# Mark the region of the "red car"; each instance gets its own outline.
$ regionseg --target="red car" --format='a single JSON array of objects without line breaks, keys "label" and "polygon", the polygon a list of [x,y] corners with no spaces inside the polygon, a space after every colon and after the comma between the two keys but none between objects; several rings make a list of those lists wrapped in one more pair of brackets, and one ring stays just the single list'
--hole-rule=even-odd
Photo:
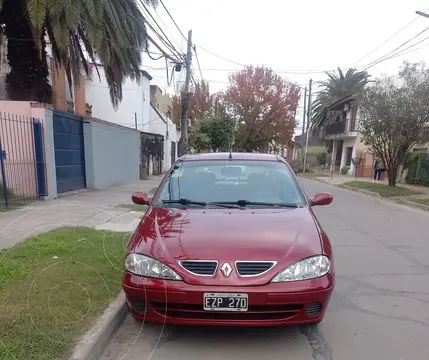
[{"label": "red car", "polygon": [[178,159],[164,178],[152,199],[146,193],[135,193],[132,198],[134,203],[149,206],[127,247],[123,285],[129,310],[134,318],[150,322],[196,325],[267,326],[293,324],[316,324],[323,319],[334,285],[334,269],[331,245],[312,210],[312,206],[330,204],[333,198],[330,194],[318,193],[311,200],[307,197],[290,167],[281,157],[269,154],[251,153],[209,153],[205,154],[186,155]]}]

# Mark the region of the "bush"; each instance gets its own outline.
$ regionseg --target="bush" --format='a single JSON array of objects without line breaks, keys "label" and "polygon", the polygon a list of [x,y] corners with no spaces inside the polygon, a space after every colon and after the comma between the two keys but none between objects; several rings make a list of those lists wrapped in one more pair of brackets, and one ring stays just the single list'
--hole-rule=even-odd
[{"label": "bush", "polygon": [[326,152],[322,152],[316,155],[317,159],[318,165],[326,165],[328,161],[328,157]]},{"label": "bush", "polygon": [[424,186],[429,186],[429,154],[423,153],[408,155],[405,162],[404,166],[406,166],[407,170],[406,183]]},{"label": "bush", "polygon": [[341,170],[341,174],[343,175],[347,175],[350,168],[349,166],[344,166]]},{"label": "bush", "polygon": [[[294,172],[295,174],[302,173],[304,168],[302,162],[299,160],[294,160],[290,162],[289,163],[289,164]],[[312,171],[307,165],[306,172],[307,173],[313,172]]]},{"label": "bush", "polygon": [[289,164],[294,172],[296,173],[300,173],[303,172],[303,165],[300,160],[292,160]]}]

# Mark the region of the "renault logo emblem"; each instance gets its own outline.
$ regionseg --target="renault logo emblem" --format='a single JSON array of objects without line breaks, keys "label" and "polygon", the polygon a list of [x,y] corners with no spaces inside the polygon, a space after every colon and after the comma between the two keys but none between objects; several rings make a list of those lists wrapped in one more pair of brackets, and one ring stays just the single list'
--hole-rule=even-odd
[{"label": "renault logo emblem", "polygon": [[229,276],[232,272],[232,268],[230,264],[228,263],[224,263],[220,270],[221,270],[222,274],[226,277],[230,277]]}]

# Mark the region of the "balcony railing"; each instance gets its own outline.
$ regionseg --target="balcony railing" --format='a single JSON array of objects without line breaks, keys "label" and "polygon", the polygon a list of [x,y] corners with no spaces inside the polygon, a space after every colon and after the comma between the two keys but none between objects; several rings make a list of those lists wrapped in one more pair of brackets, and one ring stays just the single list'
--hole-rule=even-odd
[{"label": "balcony railing", "polygon": [[347,132],[346,131],[346,120],[342,120],[342,121],[331,124],[327,126],[326,127],[326,135],[335,135],[343,133]]}]

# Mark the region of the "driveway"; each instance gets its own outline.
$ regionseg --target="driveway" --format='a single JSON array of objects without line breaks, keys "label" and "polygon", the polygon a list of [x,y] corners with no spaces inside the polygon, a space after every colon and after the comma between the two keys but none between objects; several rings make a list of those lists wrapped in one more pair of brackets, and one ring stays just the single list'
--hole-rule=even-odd
[{"label": "driveway", "polygon": [[146,325],[142,326],[128,317],[103,355],[101,360],[202,360],[236,359],[303,360],[363,360],[417,360],[429,359],[428,333],[429,329],[429,214],[303,178],[302,183],[309,196],[318,191],[327,191],[334,194],[334,202],[330,206],[314,209],[332,241],[336,263],[337,283],[327,315],[315,332],[306,327],[268,328],[211,328]]},{"label": "driveway", "polygon": [[111,186],[101,190],[89,190],[50,201],[35,202],[19,209],[7,212],[0,212],[0,250],[12,246],[25,238],[63,226],[81,226],[96,227],[100,229],[117,230],[122,231],[121,227],[107,226],[113,223],[121,223],[125,225],[138,219],[139,214],[130,214],[128,209],[115,206],[122,204],[131,203],[131,196],[133,192],[138,191],[150,192],[157,187],[162,179],[162,176],[153,176],[146,180],[140,180]]}]

